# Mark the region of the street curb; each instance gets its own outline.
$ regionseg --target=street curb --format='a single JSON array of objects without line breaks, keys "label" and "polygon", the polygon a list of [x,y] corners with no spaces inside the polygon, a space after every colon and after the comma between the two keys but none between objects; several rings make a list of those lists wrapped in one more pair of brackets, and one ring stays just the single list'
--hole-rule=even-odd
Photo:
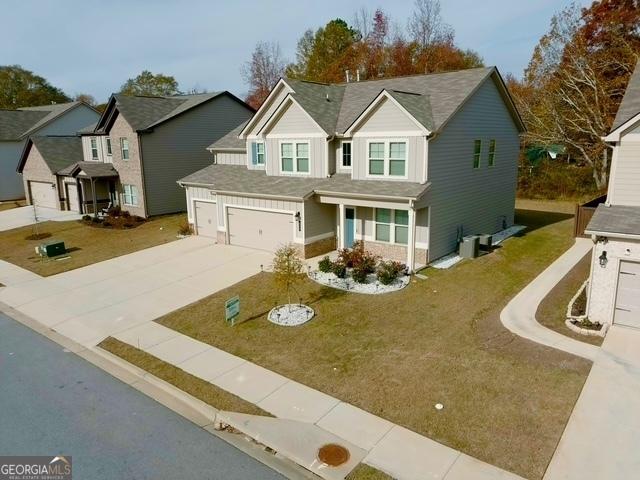
[{"label": "street curb", "polygon": [[62,347],[67,351],[74,354],[159,403],[211,434],[219,438],[249,456],[289,479],[298,480],[316,480],[320,478],[308,470],[277,453],[271,453],[262,446],[244,434],[240,435],[216,429],[216,417],[219,410],[192,396],[165,381],[109,352],[98,347],[87,348],[49,328],[0,301],[0,311],[19,323],[42,335]]}]

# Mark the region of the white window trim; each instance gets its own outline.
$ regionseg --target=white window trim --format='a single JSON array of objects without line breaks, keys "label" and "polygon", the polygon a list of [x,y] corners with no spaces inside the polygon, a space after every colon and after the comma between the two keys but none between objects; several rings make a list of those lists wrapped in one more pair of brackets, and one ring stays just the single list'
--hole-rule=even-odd
[{"label": "white window trim", "polygon": [[138,197],[139,193],[138,190],[136,186],[131,184],[124,184],[122,185],[123,189],[123,192],[122,197],[123,201],[123,205],[128,206],[137,207],[138,203],[127,203],[126,198],[127,200],[126,187],[130,187],[130,192],[129,196],[130,196],[132,202],[133,202],[134,197],[132,188],[136,190],[136,192],[135,196],[136,202],[140,199]]},{"label": "white window trim", "polygon": [[[366,173],[365,177],[369,179],[378,179],[382,178],[387,179],[399,179],[404,180],[408,179],[409,161],[409,143],[408,138],[383,138],[376,139],[372,138],[367,140],[366,145],[365,159],[366,165]],[[405,161],[405,172],[403,176],[397,175],[389,175],[390,163],[390,143],[404,143],[406,156]],[[369,155],[370,149],[369,145],[372,143],[384,143],[384,174],[380,175],[370,174]],[[352,165],[353,163],[353,156],[352,158]]]},{"label": "white window trim", "polygon": [[[408,213],[408,225],[396,224],[395,219],[395,214],[396,210],[404,210],[400,208],[399,209],[389,208],[381,208],[375,207],[373,215],[373,236],[372,241],[374,242],[388,244],[392,245],[407,246],[408,248],[409,240],[409,234],[407,243],[397,243],[395,237],[395,231],[397,226],[404,227],[408,229],[411,227],[411,217]],[[378,240],[377,237],[377,224],[379,223],[391,226],[390,227],[390,241]],[[377,210],[384,209],[391,211],[391,222],[387,224],[383,222],[377,222]]]},{"label": "white window trim", "polygon": [[[490,139],[489,142],[489,146],[487,160],[487,166],[490,168],[494,168],[496,164],[497,152],[497,140],[495,139]],[[491,159],[492,149],[491,151],[492,141],[493,143],[493,160],[491,163]]]},{"label": "white window trim", "polygon": [[[257,141],[255,142],[256,146],[256,164],[252,166],[256,168],[261,168],[266,166],[266,142],[264,141]],[[263,158],[263,160],[261,164],[258,160],[259,156],[258,149],[258,145],[262,145],[263,149],[263,150],[262,154]]]},{"label": "white window trim", "polygon": [[[90,148],[91,160],[94,161],[99,161],[100,159],[99,155],[99,151],[97,139],[96,137],[90,137]],[[95,151],[95,157],[93,153],[93,152]],[[95,143],[95,147],[94,149],[94,145]]]},{"label": "white window trim", "polygon": [[[278,168],[280,175],[287,176],[309,176],[311,173],[311,161],[312,163],[310,143],[309,141],[285,140],[280,140],[278,143]],[[301,172],[297,170],[297,144],[306,144],[308,148],[308,158],[309,172]],[[294,170],[290,172],[282,170],[282,144],[293,144],[293,166]]]},{"label": "white window trim", "polygon": [[[123,161],[129,161],[131,157],[130,156],[130,144],[128,138],[124,137],[120,137],[120,144],[121,156]],[[124,150],[125,152],[124,144],[126,140],[127,146],[126,150],[127,152],[127,158],[124,157]]]},{"label": "white window trim", "polygon": [[[340,144],[339,154],[340,164],[340,169],[345,170],[352,170],[354,161],[353,150],[353,140],[343,140]],[[343,155],[343,147],[346,143],[350,145],[350,166],[345,166],[343,162],[344,162]],[[368,156],[368,151],[367,154]]]},{"label": "white window trim", "polygon": [[105,148],[106,154],[108,157],[112,157],[113,150],[113,146],[110,137],[105,137]]},{"label": "white window trim", "polygon": [[[483,143],[482,139],[474,139],[473,143],[473,147],[472,168],[474,170],[479,170],[481,169],[482,149]],[[478,153],[476,153],[475,146],[476,146],[476,142],[480,142],[480,148]],[[475,166],[476,159],[476,155],[478,158],[478,166]]]}]

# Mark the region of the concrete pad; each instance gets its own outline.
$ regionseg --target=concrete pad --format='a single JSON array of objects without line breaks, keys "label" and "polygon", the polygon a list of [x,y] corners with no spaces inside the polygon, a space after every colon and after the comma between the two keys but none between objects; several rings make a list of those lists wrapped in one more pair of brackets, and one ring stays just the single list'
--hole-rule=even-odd
[{"label": "concrete pad", "polygon": [[57,295],[59,296],[60,301],[67,301],[62,295],[66,290],[53,284],[45,278],[41,278],[36,280],[24,283],[11,287],[3,288],[0,292],[0,301],[9,305],[15,308],[30,302]]},{"label": "concrete pad", "polygon": [[146,352],[168,363],[179,366],[183,362],[189,358],[193,357],[211,348],[209,345],[198,341],[184,335],[179,335],[166,341],[156,345],[146,350]]},{"label": "concrete pad", "polygon": [[6,286],[13,286],[30,281],[41,279],[42,277],[30,271],[0,259],[0,282]]},{"label": "concrete pad", "polygon": [[212,383],[252,403],[257,404],[263,399],[272,393],[277,389],[290,380],[282,376],[249,362],[246,362],[228,372],[213,380]]},{"label": "concrete pad", "polygon": [[347,403],[341,402],[326,415],[317,422],[318,426],[366,450],[371,450],[390,430],[394,424],[388,421]]},{"label": "concrete pad", "polygon": [[261,401],[258,406],[280,418],[314,423],[318,421],[339,403],[339,400],[323,393],[296,382],[290,381],[279,388]]},{"label": "concrete pad", "polygon": [[197,355],[188,359],[180,364],[179,368],[206,381],[210,381],[220,376],[245,363],[246,360],[213,347]]},{"label": "concrete pad", "polygon": [[467,480],[471,479],[476,480],[525,480],[521,477],[508,471],[503,470],[464,454],[460,455],[444,478],[446,480]]},{"label": "concrete pad", "polygon": [[461,453],[402,427],[394,426],[384,437],[369,453],[365,458],[365,463],[390,474],[395,478],[406,480],[443,479]]},{"label": "concrete pad", "polygon": [[139,349],[146,350],[153,346],[157,345],[181,334],[173,330],[154,322],[147,322],[147,323],[112,334],[113,337]]},{"label": "concrete pad", "polygon": [[[219,412],[217,419],[232,426],[258,441],[266,445],[282,455],[305,467],[321,477],[330,480],[341,480],[361,462],[367,452],[312,424],[303,422],[227,412]],[[317,457],[318,452],[321,447],[329,443],[338,444],[348,449],[350,453],[350,459],[343,465],[336,467],[331,467],[320,461]]]}]

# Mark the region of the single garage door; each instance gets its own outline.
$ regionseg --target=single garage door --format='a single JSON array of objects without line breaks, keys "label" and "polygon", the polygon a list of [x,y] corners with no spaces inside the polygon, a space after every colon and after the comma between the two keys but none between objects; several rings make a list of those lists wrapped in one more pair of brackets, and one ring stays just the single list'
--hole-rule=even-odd
[{"label": "single garage door", "polygon": [[633,327],[640,328],[640,263],[622,261],[620,267],[620,273],[619,275],[614,318],[614,323]]},{"label": "single garage door", "polygon": [[201,236],[213,238],[217,237],[217,203],[195,201],[195,219],[197,234]]},{"label": "single garage door", "polygon": [[293,234],[293,218],[292,214],[237,208],[228,208],[228,226],[231,244],[273,252],[283,245],[291,242]]},{"label": "single garage door", "polygon": [[78,191],[77,184],[73,183],[66,183],[65,185],[68,202],[68,206],[70,211],[78,212],[80,211],[79,204]]},{"label": "single garage door", "polygon": [[35,205],[43,207],[53,208],[58,209],[57,192],[53,187],[53,183],[39,182],[29,181],[32,203]]}]

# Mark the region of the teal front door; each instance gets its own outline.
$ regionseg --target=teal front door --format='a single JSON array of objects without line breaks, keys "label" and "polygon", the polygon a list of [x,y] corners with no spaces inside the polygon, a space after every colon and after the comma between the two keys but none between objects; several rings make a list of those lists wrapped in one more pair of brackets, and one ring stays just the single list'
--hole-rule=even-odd
[{"label": "teal front door", "polygon": [[355,208],[345,208],[345,248],[351,248],[355,240]]}]

